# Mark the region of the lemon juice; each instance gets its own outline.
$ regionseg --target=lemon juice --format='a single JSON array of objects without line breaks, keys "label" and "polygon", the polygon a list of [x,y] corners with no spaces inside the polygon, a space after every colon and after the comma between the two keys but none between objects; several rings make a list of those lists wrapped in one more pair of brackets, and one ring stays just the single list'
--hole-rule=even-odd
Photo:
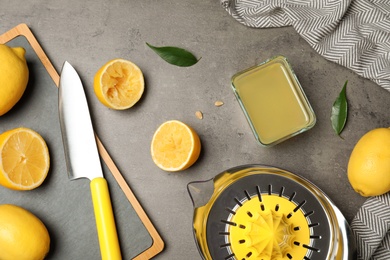
[{"label": "lemon juice", "polygon": [[266,62],[237,74],[232,79],[232,87],[256,138],[263,146],[271,146],[297,134],[310,129],[315,123],[315,115],[295,75],[292,71],[286,59],[286,58],[279,56]]}]

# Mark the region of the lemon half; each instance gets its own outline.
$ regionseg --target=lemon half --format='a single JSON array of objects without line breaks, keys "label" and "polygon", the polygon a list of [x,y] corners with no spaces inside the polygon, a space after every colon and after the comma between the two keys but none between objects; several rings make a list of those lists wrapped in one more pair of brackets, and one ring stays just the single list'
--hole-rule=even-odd
[{"label": "lemon half", "polygon": [[40,186],[47,176],[50,166],[50,158],[48,148],[44,139],[36,132],[31,129],[22,127],[9,130],[0,135],[0,184],[8,188],[16,190],[31,190]]},{"label": "lemon half", "polygon": [[171,120],[161,124],[154,134],[151,145],[151,153],[154,163],[160,168],[165,171],[170,171],[172,172],[184,170],[188,168],[196,162],[200,154],[201,148],[200,139],[194,129],[182,122],[177,120]]},{"label": "lemon half", "polygon": [[144,91],[144,78],[142,72],[137,65],[127,60],[121,59],[115,59],[108,62],[98,70],[94,78],[94,91],[99,101],[106,106],[113,109],[120,110],[128,109],[138,102]]}]

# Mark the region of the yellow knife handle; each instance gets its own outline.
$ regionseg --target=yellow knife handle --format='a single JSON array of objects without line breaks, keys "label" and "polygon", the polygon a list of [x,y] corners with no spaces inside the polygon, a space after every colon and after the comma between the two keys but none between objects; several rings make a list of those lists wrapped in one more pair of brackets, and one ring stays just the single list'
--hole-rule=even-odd
[{"label": "yellow knife handle", "polygon": [[118,260],[122,259],[120,249],[114,217],[109,193],[107,182],[103,177],[99,177],[94,179],[90,182],[90,187],[91,191],[94,210],[99,241],[102,260]]}]

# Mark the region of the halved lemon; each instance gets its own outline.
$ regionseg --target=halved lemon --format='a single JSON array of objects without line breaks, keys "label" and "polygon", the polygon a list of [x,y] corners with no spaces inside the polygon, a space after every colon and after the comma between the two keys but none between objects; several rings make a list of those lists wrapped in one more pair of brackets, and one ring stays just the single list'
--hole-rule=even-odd
[{"label": "halved lemon", "polygon": [[195,131],[191,127],[180,121],[176,120],[171,120],[161,124],[154,134],[151,145],[151,155],[154,162],[158,167],[165,171],[170,171],[172,172],[184,170],[188,168],[196,162],[199,156],[201,149],[201,145],[199,137]]},{"label": "halved lemon", "polygon": [[111,109],[122,110],[130,108],[139,101],[144,91],[144,79],[143,74],[139,67],[130,61],[122,59],[115,59],[108,62],[99,69],[94,78],[94,90],[97,97],[100,102]]},{"label": "halved lemon", "polygon": [[16,190],[31,190],[40,186],[47,176],[50,166],[50,160],[48,148],[44,139],[36,132],[28,128],[16,128],[5,132],[0,135],[0,184],[8,188]]}]

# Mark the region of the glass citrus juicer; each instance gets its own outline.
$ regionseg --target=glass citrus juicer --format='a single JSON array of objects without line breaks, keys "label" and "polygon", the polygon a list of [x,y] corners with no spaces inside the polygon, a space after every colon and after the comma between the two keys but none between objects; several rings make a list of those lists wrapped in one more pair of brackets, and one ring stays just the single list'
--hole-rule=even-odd
[{"label": "glass citrus juicer", "polygon": [[190,182],[187,187],[194,206],[193,228],[196,243],[203,259],[250,260],[261,260],[302,259],[306,260],[331,259],[344,260],[355,259],[356,250],[348,223],[340,211],[330,199],[317,187],[305,179],[287,171],[273,167],[261,165],[245,165],[229,169],[219,174],[211,180]]}]

